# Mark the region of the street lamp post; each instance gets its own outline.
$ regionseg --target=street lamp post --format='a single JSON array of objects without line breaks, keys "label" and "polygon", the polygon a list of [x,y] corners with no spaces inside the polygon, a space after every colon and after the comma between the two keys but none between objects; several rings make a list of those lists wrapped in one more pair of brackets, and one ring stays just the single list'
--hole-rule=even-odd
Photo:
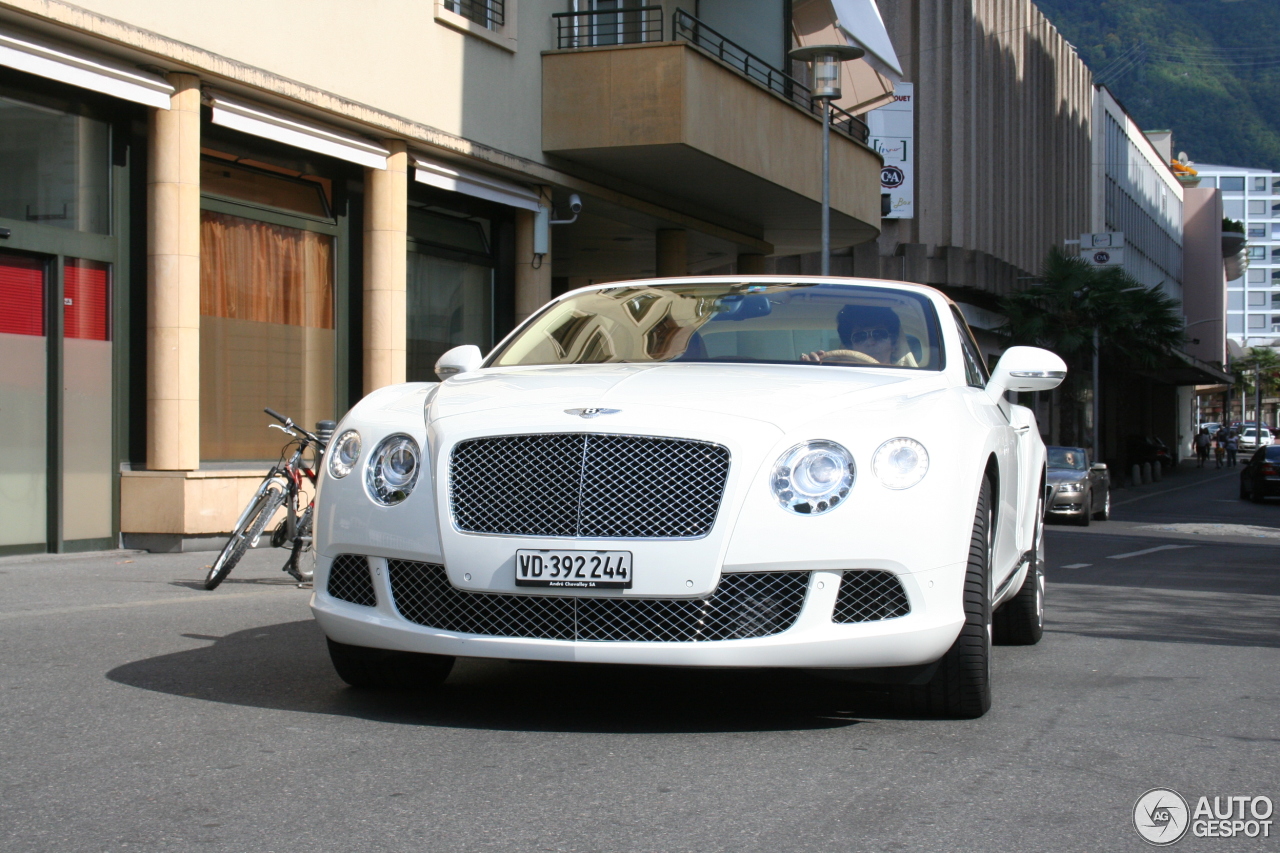
[{"label": "street lamp post", "polygon": [[824,277],[830,274],[830,146],[829,142],[831,102],[841,96],[840,81],[840,63],[860,58],[866,53],[862,48],[846,45],[816,45],[792,49],[789,54],[792,59],[810,64],[813,83],[811,98],[822,103],[822,194],[821,217],[821,273]]}]

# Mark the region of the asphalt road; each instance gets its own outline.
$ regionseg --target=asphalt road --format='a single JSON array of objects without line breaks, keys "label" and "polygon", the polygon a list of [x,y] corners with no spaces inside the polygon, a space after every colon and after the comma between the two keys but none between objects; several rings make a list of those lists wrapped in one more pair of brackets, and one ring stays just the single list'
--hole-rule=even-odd
[{"label": "asphalt road", "polygon": [[[1143,490],[1117,492],[1116,522],[1049,531],[1049,631],[1040,646],[996,648],[994,708],[980,721],[941,721],[904,717],[882,695],[805,675],[462,661],[435,700],[361,693],[345,688],[333,673],[302,592],[277,571],[283,552],[253,553],[216,593],[195,588],[209,555],[111,555],[0,563],[0,850],[9,851],[205,850],[210,851],[967,851],[1148,850],[1131,825],[1134,801],[1149,788],[1168,785],[1188,797],[1264,794],[1280,802],[1280,538],[1194,534],[1168,525],[1200,523],[1280,528],[1280,502],[1258,507],[1237,501],[1233,477],[1192,470]],[[1280,850],[1280,839],[1198,839],[1187,836],[1177,850]]]}]

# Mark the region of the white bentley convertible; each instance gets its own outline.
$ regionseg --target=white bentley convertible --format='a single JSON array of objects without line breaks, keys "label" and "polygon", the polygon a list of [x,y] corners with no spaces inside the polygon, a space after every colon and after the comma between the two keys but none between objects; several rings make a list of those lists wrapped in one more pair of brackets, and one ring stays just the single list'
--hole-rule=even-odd
[{"label": "white bentley convertible", "polygon": [[390,386],[367,396],[343,419],[330,446],[317,502],[315,594],[311,602],[340,677],[354,686],[426,689],[445,680],[456,656],[709,667],[782,667],[837,671],[842,678],[896,683],[918,712],[973,717],[988,710],[991,642],[1034,643],[1042,636],[1045,451],[1031,411],[1007,401],[1006,392],[1051,389],[1066,375],[1063,360],[1042,349],[1011,347],[990,374],[962,316],[945,295],[922,285],[833,278],[716,277],[621,282],[574,291],[549,303],[485,356],[471,345],[450,350],[436,365],[443,382]]}]

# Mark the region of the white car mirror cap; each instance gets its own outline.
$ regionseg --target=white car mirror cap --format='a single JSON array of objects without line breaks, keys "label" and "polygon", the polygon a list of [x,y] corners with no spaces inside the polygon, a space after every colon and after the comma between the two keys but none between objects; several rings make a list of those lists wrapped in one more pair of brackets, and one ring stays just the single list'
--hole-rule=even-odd
[{"label": "white car mirror cap", "polygon": [[1109,470],[1106,463],[1099,462],[1092,465],[1092,470],[1099,471],[1104,471]]},{"label": "white car mirror cap", "polygon": [[440,357],[435,366],[435,372],[442,381],[456,375],[473,371],[479,368],[483,361],[483,356],[479,348],[474,345],[462,345],[449,350]]},{"label": "white car mirror cap", "polygon": [[997,401],[1006,391],[1025,392],[1050,390],[1057,387],[1067,375],[1066,363],[1056,354],[1047,350],[1035,347],[1015,346],[1005,351],[996,366],[987,387],[988,394]]}]

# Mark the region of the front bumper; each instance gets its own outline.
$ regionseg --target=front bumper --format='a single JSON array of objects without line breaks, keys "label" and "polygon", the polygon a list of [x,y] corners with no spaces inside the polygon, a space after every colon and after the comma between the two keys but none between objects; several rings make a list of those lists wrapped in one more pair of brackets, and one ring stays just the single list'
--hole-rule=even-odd
[{"label": "front bumper", "polygon": [[397,610],[385,560],[370,559],[376,604],[372,607],[353,604],[330,596],[326,587],[328,560],[320,559],[311,608],[324,633],[336,641],[352,645],[452,656],[551,661],[712,667],[759,667],[855,669],[921,665],[940,659],[953,643],[964,620],[961,604],[965,563],[915,573],[896,573],[911,605],[911,612],[901,617],[848,624],[831,621],[842,576],[840,571],[811,571],[801,613],[790,627],[780,633],[746,639],[676,642],[555,640],[470,634],[427,627],[408,620]]}]

